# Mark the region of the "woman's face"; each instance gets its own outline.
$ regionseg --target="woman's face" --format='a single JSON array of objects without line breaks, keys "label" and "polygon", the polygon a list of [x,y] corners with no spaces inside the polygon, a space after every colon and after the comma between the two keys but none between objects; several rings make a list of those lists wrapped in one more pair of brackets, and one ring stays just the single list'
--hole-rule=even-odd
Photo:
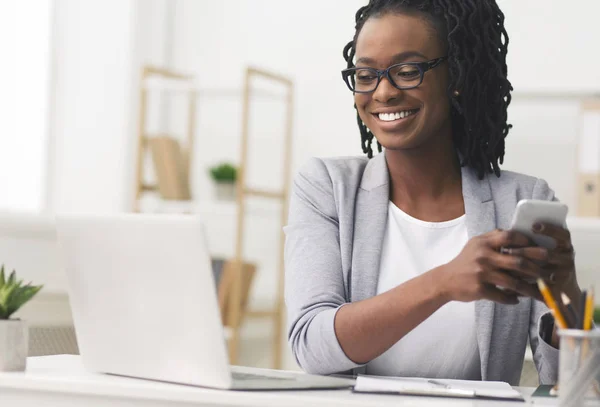
[{"label": "woman's face", "polygon": [[[426,72],[422,84],[417,88],[406,90],[400,90],[391,85],[387,78],[383,78],[374,92],[367,94],[355,94],[355,102],[361,119],[372,132],[383,147],[389,150],[415,149],[443,136],[444,131],[449,137],[451,128],[450,103],[447,95],[448,79],[447,63],[443,63],[439,66]],[[385,69],[392,65],[405,62],[423,62],[446,56],[446,48],[432,25],[422,17],[402,14],[389,13],[380,17],[372,17],[366,21],[357,39],[356,46],[356,66]],[[401,119],[389,121],[390,117],[379,115],[385,113],[397,113],[415,110],[417,112]]]}]

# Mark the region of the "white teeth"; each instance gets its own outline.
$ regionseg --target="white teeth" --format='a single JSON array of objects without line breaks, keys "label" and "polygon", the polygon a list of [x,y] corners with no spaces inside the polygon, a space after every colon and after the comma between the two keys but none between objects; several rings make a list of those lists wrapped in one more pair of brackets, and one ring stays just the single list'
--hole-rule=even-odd
[{"label": "white teeth", "polygon": [[390,121],[399,120],[407,117],[416,112],[414,111],[400,111],[402,112],[390,113],[381,113],[378,115],[380,120],[383,121]]}]

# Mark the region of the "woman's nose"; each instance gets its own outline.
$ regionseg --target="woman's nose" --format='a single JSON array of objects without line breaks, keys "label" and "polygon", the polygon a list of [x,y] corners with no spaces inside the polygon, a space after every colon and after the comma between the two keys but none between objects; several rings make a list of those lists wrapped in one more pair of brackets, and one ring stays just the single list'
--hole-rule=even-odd
[{"label": "woman's nose", "polygon": [[403,91],[393,86],[387,77],[383,77],[380,82],[373,94],[373,98],[377,101],[382,103],[386,103],[392,100],[400,98]]}]

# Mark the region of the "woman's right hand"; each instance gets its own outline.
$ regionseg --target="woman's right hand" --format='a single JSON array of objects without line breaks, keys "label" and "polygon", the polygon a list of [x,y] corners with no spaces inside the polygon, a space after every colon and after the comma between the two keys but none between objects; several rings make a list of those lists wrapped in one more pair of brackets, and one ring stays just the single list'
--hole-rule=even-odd
[{"label": "woman's right hand", "polygon": [[[439,283],[444,297],[449,301],[455,301],[468,302],[485,299],[504,304],[517,304],[519,295],[542,300],[537,285],[528,283],[525,279],[534,280],[542,276],[542,269],[536,262],[544,262],[548,257],[547,249],[540,247],[533,247],[529,238],[519,232],[495,230],[486,234],[472,238],[455,259],[439,268]],[[511,253],[511,249],[502,248],[521,248],[518,256]]]}]

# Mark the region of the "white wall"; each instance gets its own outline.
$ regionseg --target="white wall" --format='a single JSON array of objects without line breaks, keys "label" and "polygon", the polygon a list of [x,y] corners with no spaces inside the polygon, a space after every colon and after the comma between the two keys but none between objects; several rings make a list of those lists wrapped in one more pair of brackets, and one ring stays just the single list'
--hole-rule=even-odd
[{"label": "white wall", "polygon": [[134,36],[135,0],[116,0],[101,2],[81,2],[77,0],[61,0],[56,3],[55,38],[55,66],[54,121],[52,130],[55,154],[51,163],[52,185],[51,209],[58,212],[97,211],[118,211],[124,206],[125,196],[124,174],[127,166],[125,154],[130,120],[131,89]]},{"label": "white wall", "polygon": [[[581,121],[579,100],[568,95],[600,93],[600,53],[591,51],[600,37],[600,27],[597,23],[597,16],[600,11],[600,2],[593,0],[576,0],[567,7],[560,0],[498,0],[506,16],[506,25],[510,38],[508,61],[509,67],[509,77],[515,89],[515,93],[509,113],[509,120],[514,126],[507,140],[507,152],[505,168],[545,178],[556,191],[559,198],[570,206],[572,214],[576,212],[577,194],[577,145]],[[555,94],[550,98],[531,98],[524,97],[531,92]]]},{"label": "white wall", "polygon": [[600,27],[597,22],[600,11],[600,2],[593,0],[573,0],[567,4],[561,0],[496,0],[506,16],[506,25],[510,38],[508,62],[510,78],[516,90],[542,90],[571,92],[576,91],[594,91],[600,94],[600,54],[594,50],[600,37]]},{"label": "white wall", "polygon": [[2,63],[0,67],[0,154],[0,209],[5,209],[36,212],[42,209],[45,189],[45,169],[48,122],[50,59],[50,31],[52,12],[52,0],[40,1],[25,0],[17,2],[0,2],[0,48],[2,52]]},{"label": "white wall", "polygon": [[166,52],[166,0],[119,0],[99,1],[59,0],[56,4],[54,29],[55,39],[54,115],[52,129],[53,144],[49,171],[51,175],[50,186],[49,209],[58,212],[119,212],[131,208],[135,162],[137,88],[141,65],[147,63],[163,65]]}]

